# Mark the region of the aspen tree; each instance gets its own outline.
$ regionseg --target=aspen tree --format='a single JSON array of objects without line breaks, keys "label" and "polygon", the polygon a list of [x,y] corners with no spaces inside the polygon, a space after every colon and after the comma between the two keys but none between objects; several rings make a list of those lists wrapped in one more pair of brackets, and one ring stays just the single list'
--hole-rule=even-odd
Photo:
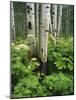
[{"label": "aspen tree", "polygon": [[41,4],[41,8],[40,19],[40,32],[39,36],[40,42],[39,40],[40,44],[40,48],[39,53],[40,51],[41,66],[41,72],[46,73],[47,71],[47,65],[46,67],[47,59],[47,54],[48,40],[48,36],[49,26],[50,12],[50,4]]},{"label": "aspen tree", "polygon": [[38,57],[39,47],[39,4],[36,4],[36,33],[35,31],[36,35],[36,53]]},{"label": "aspen tree", "polygon": [[49,20],[50,24],[49,27],[50,25],[50,31],[52,34],[52,23],[51,19],[52,21],[51,16],[51,8],[52,8],[50,4],[50,22]]},{"label": "aspen tree", "polygon": [[32,55],[35,55],[36,44],[35,37],[35,16],[34,7],[34,3],[26,3],[26,7],[27,15],[27,36],[29,40],[29,43],[31,50]]},{"label": "aspen tree", "polygon": [[10,2],[10,7],[11,11],[10,18],[10,22],[11,34],[11,40],[14,41],[16,40],[15,28],[15,24],[14,11],[14,7],[13,2]]},{"label": "aspen tree", "polygon": [[56,42],[57,30],[57,5],[52,5],[52,25],[53,35],[55,39],[55,44],[56,46]]},{"label": "aspen tree", "polygon": [[59,34],[61,29],[62,17],[62,5],[59,6],[59,11],[58,22],[58,26],[57,37],[59,37]]},{"label": "aspen tree", "polygon": [[39,4],[36,4],[36,32],[38,35],[39,31]]}]

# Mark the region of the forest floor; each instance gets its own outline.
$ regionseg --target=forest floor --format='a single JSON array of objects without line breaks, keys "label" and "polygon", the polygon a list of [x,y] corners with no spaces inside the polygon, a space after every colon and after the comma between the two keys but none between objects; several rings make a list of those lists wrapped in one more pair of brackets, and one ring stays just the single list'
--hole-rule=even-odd
[{"label": "forest floor", "polygon": [[29,51],[30,49],[28,45],[28,42],[29,41],[20,39],[15,42],[16,43],[11,43],[11,79],[12,77],[11,81],[12,87],[11,91],[12,95],[12,98],[17,97],[31,97],[46,96],[63,95],[67,95],[74,94],[74,62],[74,58],[73,41],[72,37],[66,39],[62,38],[61,38],[56,46],[53,45],[49,38],[48,45],[48,59],[47,64],[48,72],[46,76],[44,73],[40,73],[37,69],[39,68],[40,64],[40,63],[36,57],[32,57],[30,60]]}]

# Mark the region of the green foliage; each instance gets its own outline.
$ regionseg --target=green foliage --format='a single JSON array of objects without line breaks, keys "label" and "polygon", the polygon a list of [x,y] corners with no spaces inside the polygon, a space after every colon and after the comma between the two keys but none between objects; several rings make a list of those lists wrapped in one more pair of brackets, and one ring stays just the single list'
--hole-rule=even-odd
[{"label": "green foliage", "polygon": [[[41,85],[40,84],[37,76],[31,74],[29,75],[25,78],[21,79],[17,85],[16,85],[14,89],[14,93],[13,94],[19,97],[23,96],[27,97],[40,96],[45,96],[45,94],[43,86]],[[20,95],[20,93],[21,93],[21,94]]]},{"label": "green foliage", "polygon": [[[73,92],[73,79],[71,77],[64,74],[60,72],[61,73],[53,73],[52,75],[46,76],[43,82],[43,83],[49,92],[50,93],[52,93],[54,95],[59,95],[72,94]],[[49,95],[50,95],[50,94],[49,93]]]},{"label": "green foliage", "polygon": [[[15,90],[14,91],[15,94],[19,94],[21,92],[22,94],[18,96],[22,96],[23,95],[23,96],[30,96],[31,95],[31,96],[34,95],[35,90],[37,87],[39,83],[37,77],[31,74],[29,75],[26,78],[24,78],[19,81],[19,83],[17,84],[17,86],[15,86],[15,88],[14,88]],[[22,92],[21,91],[22,91]]]},{"label": "green foliage", "polygon": [[29,59],[28,54],[28,52],[30,49],[27,45],[22,43],[18,43],[16,44],[12,43],[11,46],[11,64],[12,78],[12,90],[14,88],[14,84],[15,86],[20,80],[21,79],[26,77],[30,74],[28,73],[33,74],[35,74],[33,71],[38,68],[39,64],[39,63],[36,58]]},{"label": "green foliage", "polygon": [[72,38],[67,38],[67,40],[63,40],[65,39],[63,38],[59,40],[57,45],[55,47],[51,44],[49,42],[48,53],[48,65],[52,67],[54,66],[58,69],[56,70],[64,70],[73,71],[73,42]]},{"label": "green foliage", "polygon": [[[58,95],[62,95],[73,94],[73,73],[69,73],[72,72],[73,72],[73,52],[72,41],[71,39],[65,40],[63,38],[59,40],[57,45],[55,46],[50,43],[50,41],[47,42],[49,42],[48,49],[48,75],[44,75],[44,74],[39,72],[38,68],[40,65],[40,64],[37,59],[38,58],[33,58],[29,59],[29,52],[30,48],[29,48],[27,40],[19,40],[14,43],[11,44],[11,70],[12,76],[11,74],[12,79],[12,83],[11,81],[12,87],[12,97],[28,97],[43,96]],[[43,76],[43,80],[42,78]]]}]

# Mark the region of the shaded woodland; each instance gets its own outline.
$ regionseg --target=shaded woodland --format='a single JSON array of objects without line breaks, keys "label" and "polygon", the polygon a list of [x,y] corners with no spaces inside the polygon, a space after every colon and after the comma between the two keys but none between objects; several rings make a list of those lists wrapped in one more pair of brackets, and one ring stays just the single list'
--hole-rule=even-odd
[{"label": "shaded woodland", "polygon": [[74,67],[74,42],[73,44],[74,38],[74,6],[72,5],[49,4],[41,3],[37,3],[19,2],[10,2],[10,26],[11,54],[11,96],[12,98],[23,97],[30,97],[49,96],[68,95],[73,95],[74,93]]}]

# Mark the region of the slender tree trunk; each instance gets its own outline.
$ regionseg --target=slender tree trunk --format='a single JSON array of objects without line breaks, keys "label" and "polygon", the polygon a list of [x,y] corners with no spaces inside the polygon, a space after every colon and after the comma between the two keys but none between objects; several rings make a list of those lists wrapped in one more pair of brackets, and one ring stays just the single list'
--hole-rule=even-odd
[{"label": "slender tree trunk", "polygon": [[13,2],[11,2],[10,5],[11,11],[10,22],[11,34],[11,40],[14,41],[16,40],[15,28],[15,24],[14,13],[14,9]]},{"label": "slender tree trunk", "polygon": [[50,12],[50,4],[41,4],[41,8],[40,19],[40,39],[39,37],[40,41],[40,51],[39,49],[40,54],[41,64],[42,69],[41,67],[41,72],[46,73],[47,72],[47,68],[46,64],[47,60],[47,54],[48,40],[48,36],[49,26]]},{"label": "slender tree trunk", "polygon": [[53,9],[52,7],[53,11],[52,13],[53,15],[53,33],[55,38],[57,34],[57,5],[53,5]]},{"label": "slender tree trunk", "polygon": [[52,5],[52,25],[53,35],[55,39],[55,41],[54,42],[56,46],[56,42],[57,30],[57,5]]},{"label": "slender tree trunk", "polygon": [[36,4],[36,32],[38,35],[39,31],[39,4]]},{"label": "slender tree trunk", "polygon": [[28,36],[27,34],[29,40],[29,44],[31,49],[32,55],[33,57],[35,54],[36,46],[35,33],[35,16],[34,7],[34,3],[26,3],[27,17],[27,32]]},{"label": "slender tree trunk", "polygon": [[38,57],[39,49],[39,4],[36,4],[36,28],[35,26],[36,30],[35,29],[36,36],[36,54]]},{"label": "slender tree trunk", "polygon": [[59,34],[61,29],[62,17],[62,5],[59,6],[59,10],[58,23],[58,28],[57,37],[59,37]]},{"label": "slender tree trunk", "polygon": [[52,26],[51,15],[51,4],[50,7],[50,25],[49,23],[50,29],[51,34],[52,32]]}]

